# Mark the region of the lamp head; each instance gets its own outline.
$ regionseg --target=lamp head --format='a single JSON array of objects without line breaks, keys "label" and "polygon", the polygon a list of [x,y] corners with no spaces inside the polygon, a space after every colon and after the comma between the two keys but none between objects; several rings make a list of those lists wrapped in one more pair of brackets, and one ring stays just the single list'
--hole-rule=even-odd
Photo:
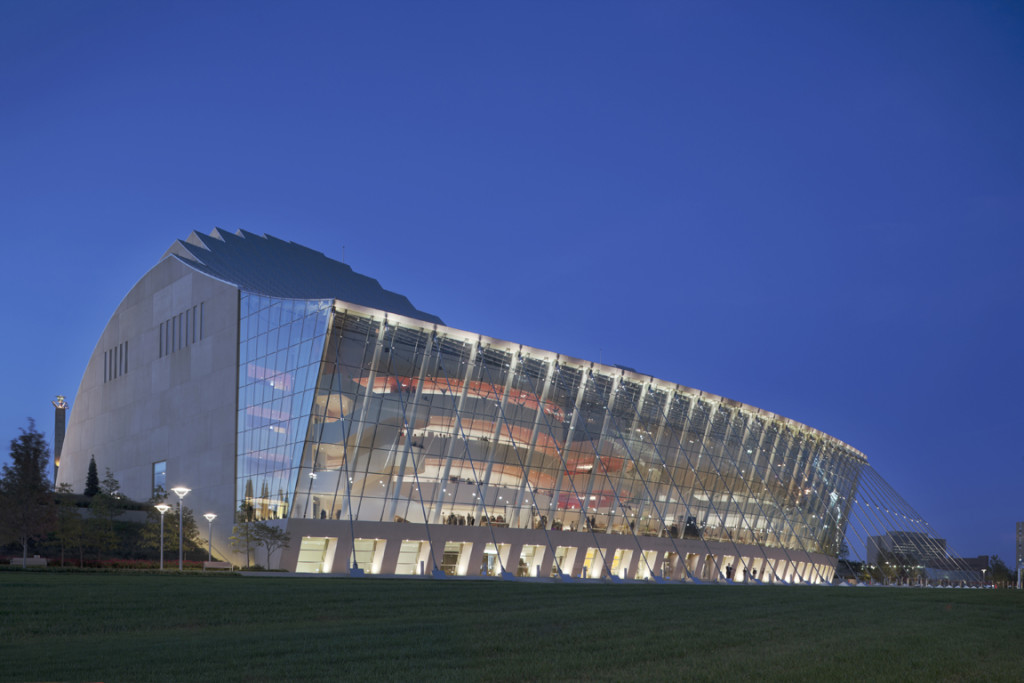
[{"label": "lamp head", "polygon": [[184,498],[192,489],[182,486],[178,486],[171,489],[179,498]]},{"label": "lamp head", "polygon": [[164,503],[160,503],[153,506],[159,511],[162,516],[172,507]]},{"label": "lamp head", "polygon": [[202,516],[209,522],[212,523],[217,516],[215,513],[206,513]]}]

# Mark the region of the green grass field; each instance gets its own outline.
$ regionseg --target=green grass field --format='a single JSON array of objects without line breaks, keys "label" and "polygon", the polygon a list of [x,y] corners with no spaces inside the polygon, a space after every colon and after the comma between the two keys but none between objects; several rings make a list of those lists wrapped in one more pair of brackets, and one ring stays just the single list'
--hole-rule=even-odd
[{"label": "green grass field", "polygon": [[31,571],[0,571],[0,681],[251,681],[460,680],[483,681],[854,680],[929,681],[1020,680],[1024,675],[1024,592],[983,590],[660,585],[548,584],[498,581],[347,579]]}]

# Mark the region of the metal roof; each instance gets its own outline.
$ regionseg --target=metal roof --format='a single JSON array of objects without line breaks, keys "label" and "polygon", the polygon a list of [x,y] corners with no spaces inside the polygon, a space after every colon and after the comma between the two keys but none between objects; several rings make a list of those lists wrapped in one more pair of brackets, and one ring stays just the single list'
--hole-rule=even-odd
[{"label": "metal roof", "polygon": [[194,232],[185,240],[178,240],[164,256],[172,255],[196,270],[250,292],[279,298],[300,299],[338,299],[355,304],[405,316],[432,323],[444,324],[440,318],[415,308],[406,297],[383,288],[376,279],[357,273],[349,266],[329,258],[319,252],[295,243],[266,235],[261,236],[241,230],[232,234],[217,228],[209,236]]}]

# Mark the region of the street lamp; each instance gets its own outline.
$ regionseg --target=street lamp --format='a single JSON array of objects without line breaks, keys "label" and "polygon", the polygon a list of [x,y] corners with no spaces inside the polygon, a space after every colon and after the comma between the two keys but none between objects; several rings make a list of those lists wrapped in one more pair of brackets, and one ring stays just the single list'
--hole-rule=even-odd
[{"label": "street lamp", "polygon": [[204,516],[209,523],[209,549],[208,560],[212,562],[212,524],[214,520],[217,516],[215,513],[205,513]]},{"label": "street lamp", "polygon": [[161,503],[154,506],[159,512],[161,516],[160,543],[160,570],[164,570],[164,514],[172,507],[164,503]]},{"label": "street lamp", "polygon": [[191,489],[181,486],[170,489],[179,497],[178,509],[179,507],[179,571],[182,571],[183,567],[183,510],[182,499],[189,493]]}]

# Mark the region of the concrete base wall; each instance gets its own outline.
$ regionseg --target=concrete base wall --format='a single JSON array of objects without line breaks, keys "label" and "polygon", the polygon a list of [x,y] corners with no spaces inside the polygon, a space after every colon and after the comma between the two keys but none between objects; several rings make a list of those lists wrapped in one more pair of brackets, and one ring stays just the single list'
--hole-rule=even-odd
[{"label": "concrete base wall", "polygon": [[[378,541],[375,560],[369,567],[358,567],[364,574],[395,574],[402,544],[410,541],[422,543],[422,573],[429,575],[436,568],[440,569],[446,543],[463,543],[455,575],[474,576],[483,574],[485,548],[495,543],[505,572],[515,576],[522,568],[519,561],[525,546],[539,546],[541,559],[526,566],[527,576],[550,577],[558,548],[565,548],[565,561],[560,573],[576,578],[661,579],[669,580],[802,583],[816,584],[832,582],[836,560],[826,555],[740,544],[707,543],[697,540],[525,529],[478,526],[427,525],[382,522],[352,522],[332,520],[294,519],[275,523],[286,527],[291,535],[291,544],[274,558],[273,567],[295,572],[304,539],[328,539],[328,550],[321,571],[339,574],[351,574],[353,539],[372,539]],[[618,553],[619,561],[613,574],[611,570]]]}]

